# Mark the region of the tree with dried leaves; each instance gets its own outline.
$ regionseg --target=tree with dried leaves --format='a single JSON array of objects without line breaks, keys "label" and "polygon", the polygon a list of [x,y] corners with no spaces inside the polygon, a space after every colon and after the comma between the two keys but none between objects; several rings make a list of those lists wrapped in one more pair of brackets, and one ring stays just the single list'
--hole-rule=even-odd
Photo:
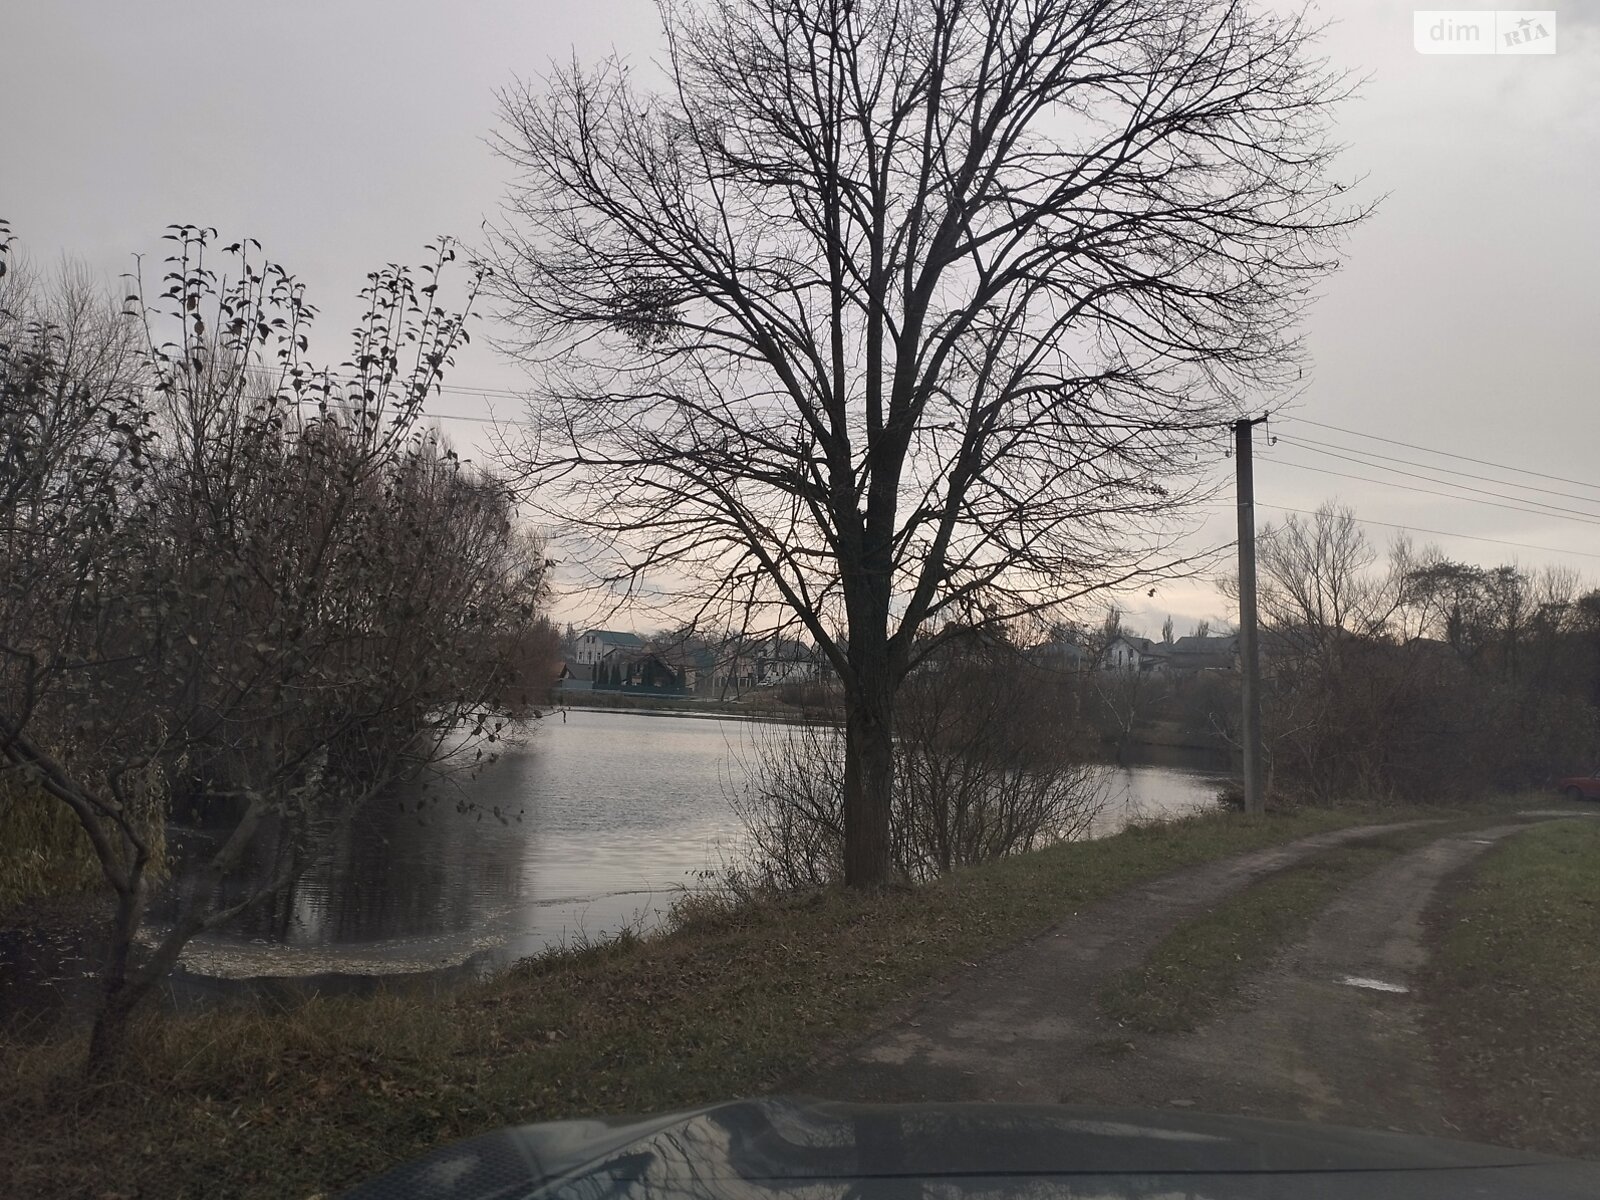
[{"label": "tree with dried leaves", "polygon": [[713,624],[797,629],[819,647],[841,679],[846,703],[845,880],[867,886],[889,876],[896,691],[944,630],[990,627],[1051,611],[1094,590],[1179,569],[1168,539],[1175,510],[1194,495],[1191,473],[1244,401],[1295,379],[1296,321],[1315,283],[1332,268],[1338,232],[1362,216],[1330,176],[1329,113],[1351,84],[1312,55],[1313,27],[1235,0],[706,0],[664,4],[666,89],[644,90],[621,62],[557,70],[547,81],[506,91],[500,149],[517,174],[496,257],[498,287],[536,380],[528,439],[504,450],[571,537],[565,557],[611,597],[671,598]]},{"label": "tree with dried leaves", "polygon": [[[170,971],[190,939],[287,886],[329,824],[453,749],[496,736],[505,681],[499,652],[529,628],[544,587],[544,552],[517,536],[508,488],[464,464],[422,425],[423,409],[464,340],[474,284],[459,311],[438,294],[454,250],[442,243],[421,272],[393,265],[369,276],[351,360],[330,372],[306,363],[312,308],[294,277],[264,260],[253,241],[216,249],[213,231],[175,226],[158,296],[137,278],[129,299],[134,355],[122,334],[46,312],[0,323],[0,456],[7,466],[0,498],[0,774],[71,811],[87,837],[114,902],[89,1065],[103,1071],[117,1062],[133,1009]],[[174,800],[223,822],[224,836],[195,871],[170,926],[141,935],[146,901],[162,866],[164,826]],[[239,897],[227,885],[254,841],[270,828],[274,848],[267,882]]]}]

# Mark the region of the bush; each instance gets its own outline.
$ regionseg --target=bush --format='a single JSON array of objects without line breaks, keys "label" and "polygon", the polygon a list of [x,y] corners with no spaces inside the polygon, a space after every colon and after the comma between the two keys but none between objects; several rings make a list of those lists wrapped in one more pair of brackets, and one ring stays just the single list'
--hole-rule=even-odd
[{"label": "bush", "polygon": [[[957,867],[996,859],[1082,834],[1104,803],[1104,770],[1082,755],[1059,693],[1022,679],[1006,660],[984,655],[941,663],[940,669],[912,676],[902,688],[897,715],[894,798],[891,815],[891,853],[896,874],[905,881],[922,882]],[[757,742],[747,790],[732,799],[749,835],[747,855],[728,872],[737,887],[785,891],[820,886],[841,877],[844,834],[845,736],[838,723],[818,722],[766,731]]]}]

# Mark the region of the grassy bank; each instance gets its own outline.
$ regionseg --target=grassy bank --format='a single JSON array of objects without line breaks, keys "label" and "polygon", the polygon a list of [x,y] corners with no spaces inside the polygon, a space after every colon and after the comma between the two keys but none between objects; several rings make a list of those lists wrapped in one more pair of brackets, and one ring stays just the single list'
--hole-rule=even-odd
[{"label": "grassy bank", "polygon": [[1542,826],[1515,836],[1487,853],[1475,869],[1457,881],[1433,916],[1437,948],[1426,981],[1427,1014],[1436,1057],[1446,1080],[1451,1118],[1471,1139],[1590,1157],[1600,1155],[1600,1133],[1594,1121],[1600,1110],[1600,822],[1591,819]]},{"label": "grassy bank", "polygon": [[578,1114],[659,1109],[777,1088],[826,1042],[861,1030],[886,1008],[943,974],[1042,930],[1067,913],[1146,879],[1197,863],[1346,825],[1415,814],[1345,810],[1247,817],[1209,816],[1051,849],[955,874],[923,889],[865,896],[830,893],[736,909],[697,902],[669,934],[544,958],[445,998],[387,997],[317,1001],[286,1015],[221,1012],[185,1018],[149,1018],[139,1026],[125,1077],[89,1092],[75,1075],[83,1045],[0,1046],[0,1191],[13,1196],[307,1196],[331,1192],[442,1142],[505,1124]]}]

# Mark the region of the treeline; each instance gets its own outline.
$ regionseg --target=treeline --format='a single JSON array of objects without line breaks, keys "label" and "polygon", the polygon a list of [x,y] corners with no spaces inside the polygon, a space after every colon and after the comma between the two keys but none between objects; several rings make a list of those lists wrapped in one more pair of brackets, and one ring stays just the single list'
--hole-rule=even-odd
[{"label": "treeline", "polygon": [[1450,560],[1432,548],[1418,552],[1403,538],[1381,557],[1349,510],[1325,504],[1310,518],[1291,517],[1261,538],[1259,598],[1264,625],[1264,725],[1276,780],[1320,795],[1379,793],[1426,800],[1498,787],[1539,786],[1557,775],[1593,768],[1600,759],[1600,592],[1585,587],[1576,572],[1555,567],[1532,571],[1513,565],[1485,568]]},{"label": "treeline", "polygon": [[[1401,536],[1383,553],[1367,539],[1354,512],[1330,503],[1307,517],[1292,516],[1258,536],[1258,604],[1260,613],[1264,738],[1270,787],[1282,797],[1331,802],[1357,798],[1426,801],[1496,789],[1538,788],[1563,775],[1591,771],[1600,763],[1600,592],[1569,568],[1463,564]],[[1066,695],[1082,726],[1119,760],[1144,743],[1239,750],[1240,677],[1235,663],[1201,669],[1107,670],[1104,650],[1123,632],[1120,612],[1113,607],[1099,625],[1060,625],[1033,655],[1031,688]],[[1231,656],[1232,629],[1216,640]],[[1046,653],[1064,646],[1075,651],[1070,660]],[[1236,584],[1226,580],[1222,591],[1236,601]],[[1170,618],[1161,645],[1174,641]]]},{"label": "treeline", "polygon": [[[125,301],[107,300],[91,280],[72,275],[48,282],[13,266],[0,280],[0,822],[11,836],[0,858],[16,889],[50,882],[26,868],[61,854],[64,812],[115,901],[95,1058],[112,1055],[131,1006],[172,966],[186,941],[293,878],[325,823],[475,738],[493,740],[511,708],[548,686],[558,638],[539,615],[547,568],[540,540],[519,529],[506,483],[464,462],[424,423],[423,407],[466,340],[476,279],[464,280],[457,308],[444,304],[454,251],[442,242],[420,270],[392,266],[368,276],[350,358],[331,370],[307,362],[314,310],[298,281],[246,241],[219,249],[212,231],[175,226],[160,283],[135,280]],[[163,867],[162,828],[173,813],[229,829],[152,954],[135,951],[145,897]],[[221,886],[259,832],[271,825],[276,858],[271,882],[239,901]]]},{"label": "treeline", "polygon": [[[1439,800],[1495,788],[1539,787],[1564,774],[1592,770],[1600,760],[1600,595],[1570,570],[1503,565],[1487,568],[1451,560],[1432,548],[1418,550],[1402,537],[1384,555],[1368,541],[1352,511],[1329,504],[1307,518],[1293,516],[1259,535],[1258,596],[1262,627],[1263,729],[1271,789],[1282,795],[1331,802],[1353,798]],[[1086,711],[1108,740],[1135,740],[1159,723],[1199,743],[1209,739],[1238,746],[1239,678],[1234,670],[1173,677],[1096,672],[1085,681]]]}]

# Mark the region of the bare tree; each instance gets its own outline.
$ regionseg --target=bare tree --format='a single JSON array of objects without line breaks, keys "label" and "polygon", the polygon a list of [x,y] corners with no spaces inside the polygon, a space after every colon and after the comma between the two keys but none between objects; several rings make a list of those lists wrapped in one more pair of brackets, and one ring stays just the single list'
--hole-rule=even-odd
[{"label": "bare tree", "polygon": [[1399,542],[1387,573],[1375,574],[1372,569],[1378,558],[1351,509],[1325,501],[1308,520],[1292,514],[1280,525],[1264,528],[1258,541],[1259,570],[1258,603],[1263,624],[1272,629],[1279,647],[1292,646],[1302,654],[1334,655],[1340,642],[1348,638],[1370,638],[1384,633],[1404,597],[1403,580],[1409,564],[1409,547]]},{"label": "bare tree", "polygon": [[1234,0],[708,0],[662,4],[668,89],[643,93],[620,62],[559,69],[544,83],[505,92],[501,150],[518,174],[497,257],[499,286],[536,379],[528,441],[505,449],[572,538],[567,555],[614,596],[677,596],[720,622],[799,626],[833,664],[846,695],[846,881],[870,885],[889,873],[896,689],[943,628],[993,626],[1114,584],[1177,568],[1166,538],[1174,508],[1191,495],[1197,445],[1237,411],[1242,393],[1294,380],[1295,322],[1342,228],[1363,214],[1341,206],[1323,130],[1349,82],[1307,53],[1315,29]]}]

